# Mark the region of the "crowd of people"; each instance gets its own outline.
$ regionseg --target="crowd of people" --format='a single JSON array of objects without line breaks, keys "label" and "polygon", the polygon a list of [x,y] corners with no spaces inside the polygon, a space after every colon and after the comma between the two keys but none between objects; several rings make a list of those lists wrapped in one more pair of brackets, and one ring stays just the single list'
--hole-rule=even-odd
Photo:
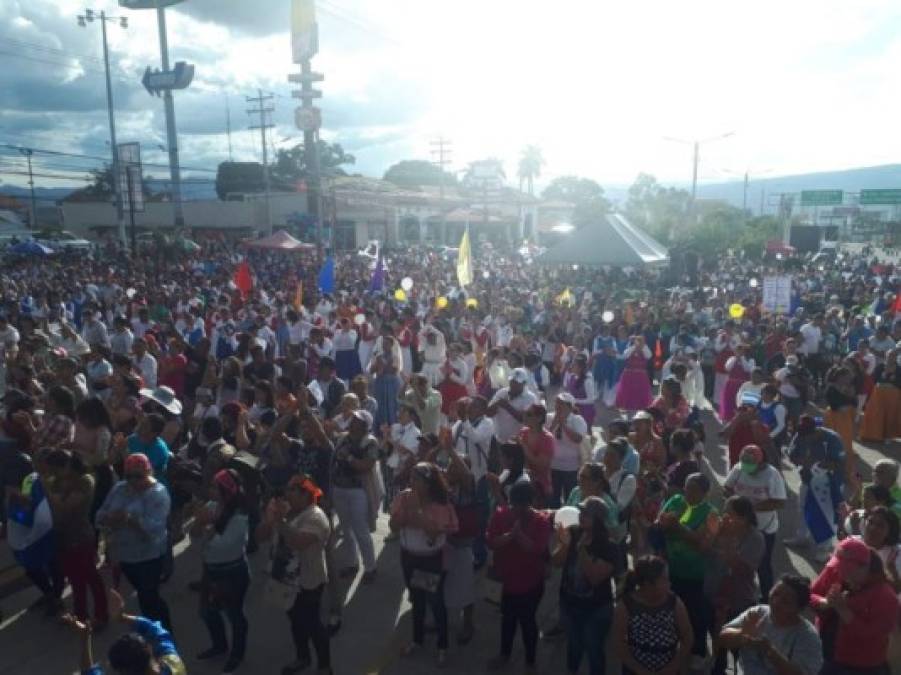
[{"label": "crowd of people", "polygon": [[[85,636],[83,672],[97,673],[89,639],[116,618],[129,629],[108,652],[109,666],[118,673],[186,672],[171,636],[183,618],[170,613],[165,585],[177,563],[173,548],[187,537],[199,550],[203,565],[193,586],[210,644],[178,646],[230,673],[239,672],[249,645],[245,607],[252,556],[269,556],[266,602],[284,615],[295,651],[281,673],[335,672],[329,642],[342,625],[343,585],[380,583],[374,531],[380,517],[390,525],[384,546],[397,546],[412,613],[412,635],[404,654],[425,650],[427,614],[432,617],[439,666],[479,628],[475,608],[483,592],[500,606],[498,651],[486,668],[508,667],[519,631],[526,671],[535,670],[540,638],[566,637],[565,672],[604,673],[611,656],[629,673],[725,672],[731,655],[746,673],[881,674],[899,664],[898,596],[901,586],[898,465],[887,452],[868,479],[855,452],[855,440],[883,450],[901,431],[901,284],[892,264],[841,254],[827,268],[799,259],[761,261],[731,255],[676,277],[670,271],[543,267],[522,253],[476,248],[474,281],[460,288],[453,258],[423,247],[333,257],[330,278],[323,282],[319,262],[282,253],[254,253],[212,240],[200,252],[173,259],[124,259],[111,250],[47,261],[14,260],[0,273],[0,345],[3,351],[0,453],[5,537],[50,616],[61,616]],[[784,544],[826,565],[815,579],[774,573],[773,551]],[[792,307],[772,314],[762,310],[763,278],[774,273],[792,276]],[[559,581],[555,625],[539,626],[537,612],[547,587]],[[136,593],[140,616],[125,615],[119,593],[123,577]],[[780,542],[780,519],[785,511],[796,513],[796,535]],[[788,471],[801,479],[796,500],[786,486]]]}]

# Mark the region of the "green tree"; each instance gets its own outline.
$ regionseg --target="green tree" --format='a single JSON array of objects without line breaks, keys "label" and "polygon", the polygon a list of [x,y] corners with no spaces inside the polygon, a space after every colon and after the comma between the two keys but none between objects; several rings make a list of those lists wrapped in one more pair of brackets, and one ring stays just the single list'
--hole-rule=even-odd
[{"label": "green tree", "polygon": [[215,186],[217,194],[220,200],[226,200],[228,195],[234,193],[259,193],[264,191],[263,167],[261,163],[255,162],[222,162],[218,167]]},{"label": "green tree", "polygon": [[534,179],[540,177],[542,168],[545,163],[541,149],[537,146],[533,145],[528,145],[523,151],[520,158],[518,167],[519,187],[521,193],[523,190],[523,185],[526,184],[529,195],[534,195]]},{"label": "green tree", "polygon": [[[111,166],[106,165],[102,168],[91,169],[87,177],[89,184],[85,187],[75,191],[66,197],[64,201],[78,202],[111,201],[113,197],[113,172]],[[149,200],[153,197],[153,193],[148,184],[149,176],[143,176],[142,186],[145,200]]]},{"label": "green tree", "polygon": [[413,188],[421,186],[438,186],[442,184],[449,186],[458,184],[455,176],[432,163],[424,160],[403,160],[393,165],[385,172],[383,179],[400,187]]},{"label": "green tree", "polygon": [[683,227],[686,222],[691,200],[690,193],[680,189],[663,187],[650,174],[640,174],[629,190],[624,210],[631,222],[663,242],[669,242]]},{"label": "green tree", "polygon": [[[270,168],[270,179],[274,189],[294,191],[297,183],[308,176],[304,145],[300,143],[290,148],[278,150],[274,162]],[[319,154],[320,174],[325,177],[347,175],[342,166],[356,163],[355,156],[346,152],[340,144],[336,143],[331,144],[323,140],[319,140]]]},{"label": "green tree", "polygon": [[572,224],[577,227],[595,223],[611,210],[611,205],[604,195],[603,187],[594,180],[575,176],[563,176],[553,180],[542,192],[542,199],[569,202],[573,204]]}]

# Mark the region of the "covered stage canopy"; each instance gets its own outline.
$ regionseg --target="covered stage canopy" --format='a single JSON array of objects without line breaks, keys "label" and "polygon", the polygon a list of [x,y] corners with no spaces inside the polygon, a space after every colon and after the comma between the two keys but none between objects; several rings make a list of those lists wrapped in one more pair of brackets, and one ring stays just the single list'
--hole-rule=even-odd
[{"label": "covered stage canopy", "polygon": [[630,224],[626,218],[619,214],[608,214],[598,222],[575,230],[561,241],[548,250],[536,260],[543,264],[573,264],[601,266],[637,267],[665,264],[670,259],[665,247],[641,230]]},{"label": "covered stage canopy", "polygon": [[315,250],[315,245],[302,242],[296,239],[284,230],[281,230],[267,237],[245,242],[248,247],[270,250],[292,251]]}]

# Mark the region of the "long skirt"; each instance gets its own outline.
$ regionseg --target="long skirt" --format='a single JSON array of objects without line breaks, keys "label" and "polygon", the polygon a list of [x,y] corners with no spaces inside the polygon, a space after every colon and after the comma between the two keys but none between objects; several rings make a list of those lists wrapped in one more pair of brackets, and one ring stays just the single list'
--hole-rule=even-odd
[{"label": "long skirt", "polygon": [[335,353],[335,367],[337,376],[346,382],[350,382],[351,380],[362,372],[361,364],[359,355],[356,349],[348,349],[344,350],[337,350]]},{"label": "long skirt", "polygon": [[872,442],[880,442],[897,437],[901,434],[901,390],[893,385],[881,384],[875,387],[866,404],[862,423],[859,432],[859,439]]},{"label": "long skirt", "polygon": [[400,390],[401,380],[397,374],[384,374],[376,377],[371,386],[372,394],[378,405],[374,427],[374,432],[378,432],[383,424],[394,424],[397,420],[398,395]]},{"label": "long skirt", "polygon": [[625,369],[622,374],[617,391],[615,402],[617,408],[628,411],[636,411],[646,409],[652,403],[652,390],[650,380],[645,369]]},{"label": "long skirt", "polygon": [[719,404],[719,414],[723,423],[727,423],[735,416],[736,410],[736,396],[741,386],[744,381],[736,378],[729,378],[723,387]]}]

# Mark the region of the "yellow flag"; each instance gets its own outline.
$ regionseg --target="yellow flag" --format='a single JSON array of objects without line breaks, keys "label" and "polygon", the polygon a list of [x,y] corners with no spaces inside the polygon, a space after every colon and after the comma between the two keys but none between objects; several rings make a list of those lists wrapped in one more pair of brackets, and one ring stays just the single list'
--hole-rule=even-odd
[{"label": "yellow flag", "polygon": [[295,310],[300,311],[302,306],[303,294],[303,282],[298,280],[295,296],[293,301],[293,305]]},{"label": "yellow flag", "polygon": [[574,305],[574,296],[568,287],[558,296],[557,295],[556,302],[562,306],[570,306],[570,307]]},{"label": "yellow flag", "polygon": [[457,264],[457,277],[459,285],[464,288],[472,283],[472,268],[471,249],[468,229],[464,233],[460,243]]}]

